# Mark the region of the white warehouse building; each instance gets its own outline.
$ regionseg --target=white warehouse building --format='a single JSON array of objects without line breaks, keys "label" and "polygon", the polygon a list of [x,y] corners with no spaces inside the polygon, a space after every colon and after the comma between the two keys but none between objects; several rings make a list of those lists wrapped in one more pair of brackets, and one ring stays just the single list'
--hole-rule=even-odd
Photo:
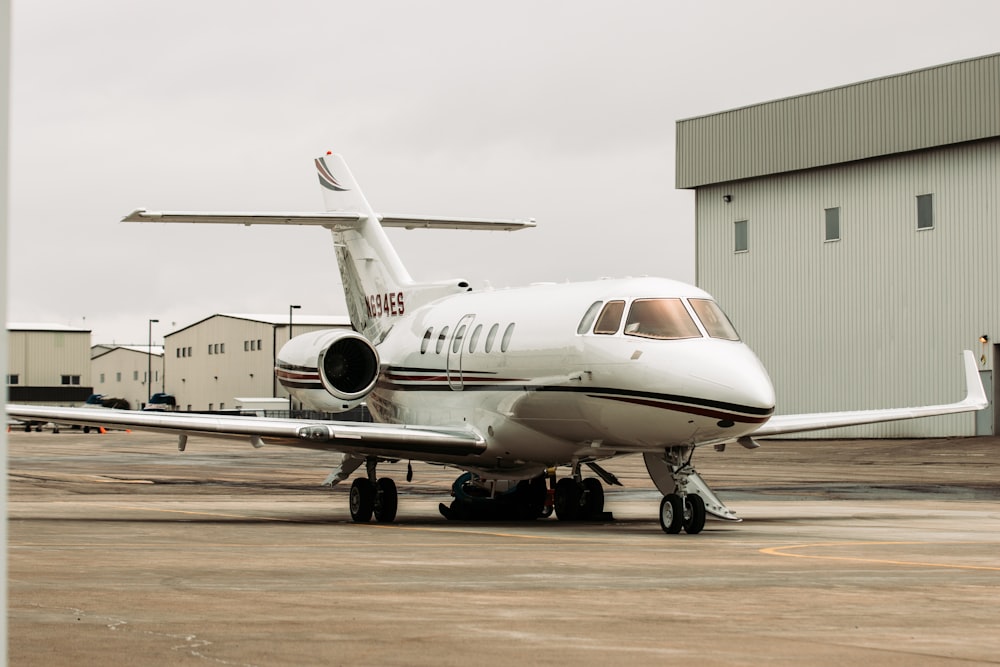
[{"label": "white warehouse building", "polygon": [[289,338],[317,330],[351,327],[348,316],[321,316],[296,314],[290,328],[288,314],[215,314],[164,336],[163,384],[165,392],[174,395],[179,411],[216,411],[241,407],[236,398],[288,398],[288,394],[275,378],[274,371],[277,353]]},{"label": "white warehouse building", "polygon": [[965,393],[960,351],[972,349],[992,406],[981,412],[826,431],[815,437],[931,437],[999,434],[993,373],[1000,345],[1000,53],[689,119],[677,122],[676,187],[696,191],[696,282],[715,296],[770,372],[777,394],[779,414],[903,406],[956,401]]}]

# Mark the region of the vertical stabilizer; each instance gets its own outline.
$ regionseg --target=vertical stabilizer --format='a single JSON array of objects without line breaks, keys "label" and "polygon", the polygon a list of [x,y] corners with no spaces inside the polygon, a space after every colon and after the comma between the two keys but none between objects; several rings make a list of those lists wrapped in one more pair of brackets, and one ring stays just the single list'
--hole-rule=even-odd
[{"label": "vertical stabilizer", "polygon": [[315,164],[322,189],[327,212],[358,213],[359,224],[331,227],[336,247],[336,253],[350,316],[354,328],[376,344],[382,340],[397,318],[405,314],[408,305],[406,297],[413,282],[387,237],[375,213],[365,198],[342,157],[334,153],[315,159]]}]

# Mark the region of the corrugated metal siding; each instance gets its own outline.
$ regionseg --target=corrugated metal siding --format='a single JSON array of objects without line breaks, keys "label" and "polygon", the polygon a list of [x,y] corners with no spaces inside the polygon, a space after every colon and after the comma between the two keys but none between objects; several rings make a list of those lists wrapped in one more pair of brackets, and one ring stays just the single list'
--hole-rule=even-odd
[{"label": "corrugated metal siding", "polygon": [[689,188],[792,171],[1000,136],[1000,53],[978,58],[696,118],[677,122],[676,188]]},{"label": "corrugated metal siding", "polygon": [[[1000,341],[1000,140],[991,140],[701,189],[697,190],[697,283],[717,298],[770,371],[777,391],[779,413],[813,412],[950,402],[963,395],[964,385],[959,352],[967,348],[981,354],[978,338],[983,332]],[[838,435],[881,437],[973,435],[974,416],[956,416],[841,430]],[[933,193],[935,228],[918,232],[916,196]],[[824,208],[841,208],[841,241],[824,242]],[[733,221],[749,220],[749,253],[733,253]]]},{"label": "corrugated metal siding", "polygon": [[90,359],[90,331],[7,331],[8,341],[8,374],[19,374],[19,384],[23,386],[61,386],[61,375],[80,375],[80,386],[91,386]]}]

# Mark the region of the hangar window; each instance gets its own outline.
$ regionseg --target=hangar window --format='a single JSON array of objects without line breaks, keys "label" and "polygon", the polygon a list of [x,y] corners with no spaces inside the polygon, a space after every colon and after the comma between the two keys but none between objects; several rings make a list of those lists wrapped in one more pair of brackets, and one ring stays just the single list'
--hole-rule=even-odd
[{"label": "hangar window", "polygon": [[605,305],[595,326],[594,333],[609,335],[617,333],[624,311],[625,301],[610,301]]},{"label": "hangar window", "polygon": [[428,347],[433,334],[433,327],[429,327],[426,331],[423,337],[420,348],[420,353],[425,354]]},{"label": "hangar window", "polygon": [[824,241],[840,241],[840,207],[825,209],[825,232]]},{"label": "hangar window", "polygon": [[485,352],[489,354],[492,350],[499,328],[499,324],[495,323],[489,330],[485,344]]},{"label": "hangar window", "polygon": [[138,372],[139,371],[135,370],[133,372],[133,381],[137,381],[138,379]]},{"label": "hangar window", "polygon": [[588,309],[579,323],[576,333],[581,335],[588,332],[596,317],[602,302],[600,301],[595,301]]},{"label": "hangar window", "polygon": [[917,195],[917,230],[934,229],[933,210],[933,194]]},{"label": "hangar window", "polygon": [[121,372],[116,372],[116,381],[119,382],[121,381]]},{"label": "hangar window", "polygon": [[702,335],[690,314],[679,297],[668,299],[637,299],[632,303],[624,330],[627,335],[666,340],[701,337]]},{"label": "hangar window", "polygon": [[79,375],[61,375],[61,383],[64,385],[80,385],[81,376]]},{"label": "hangar window", "polygon": [[734,222],[734,234],[735,238],[734,249],[735,252],[748,252],[748,220],[743,220]]},{"label": "hangar window", "polygon": [[[7,377],[7,385],[15,385],[19,384],[19,374],[8,374]],[[103,381],[103,374],[102,376],[102,383]]]}]

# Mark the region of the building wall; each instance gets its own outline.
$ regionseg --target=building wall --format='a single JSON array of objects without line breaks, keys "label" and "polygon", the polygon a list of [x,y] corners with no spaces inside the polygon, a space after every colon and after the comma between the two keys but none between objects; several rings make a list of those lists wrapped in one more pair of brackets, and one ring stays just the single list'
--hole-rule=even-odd
[{"label": "building wall", "polygon": [[[131,409],[141,409],[146,403],[150,394],[161,391],[163,356],[155,353],[150,357],[146,353],[131,349],[117,347],[92,359],[91,365],[94,383],[93,392],[108,397],[123,398],[128,401]],[[151,361],[153,377],[152,387],[147,386],[146,379]]]},{"label": "building wall", "polygon": [[51,403],[66,405],[82,403],[91,392],[90,349],[90,332],[83,330],[8,330],[8,375],[16,375],[18,382],[8,388],[10,400]]},{"label": "building wall", "polygon": [[[993,369],[992,345],[981,346],[977,339],[983,332],[1000,341],[1000,138],[700,188],[696,192],[697,241],[697,283],[716,297],[771,373],[777,393],[779,414],[924,404],[957,400],[965,391],[959,351],[973,348],[984,370]],[[839,430],[836,435],[879,437],[973,435],[976,418],[968,414]],[[918,231],[916,196],[933,193],[934,229]],[[840,207],[841,240],[824,242],[825,208]],[[749,251],[734,252],[734,221],[747,220]]]},{"label": "building wall", "polygon": [[[275,353],[288,339],[288,326],[222,315],[216,315],[165,337],[165,376],[166,392],[175,395],[179,410],[210,410],[231,409],[236,407],[235,397],[287,397],[287,393],[274,378]],[[294,323],[293,336],[316,330],[331,328],[328,324],[319,325]]]}]

